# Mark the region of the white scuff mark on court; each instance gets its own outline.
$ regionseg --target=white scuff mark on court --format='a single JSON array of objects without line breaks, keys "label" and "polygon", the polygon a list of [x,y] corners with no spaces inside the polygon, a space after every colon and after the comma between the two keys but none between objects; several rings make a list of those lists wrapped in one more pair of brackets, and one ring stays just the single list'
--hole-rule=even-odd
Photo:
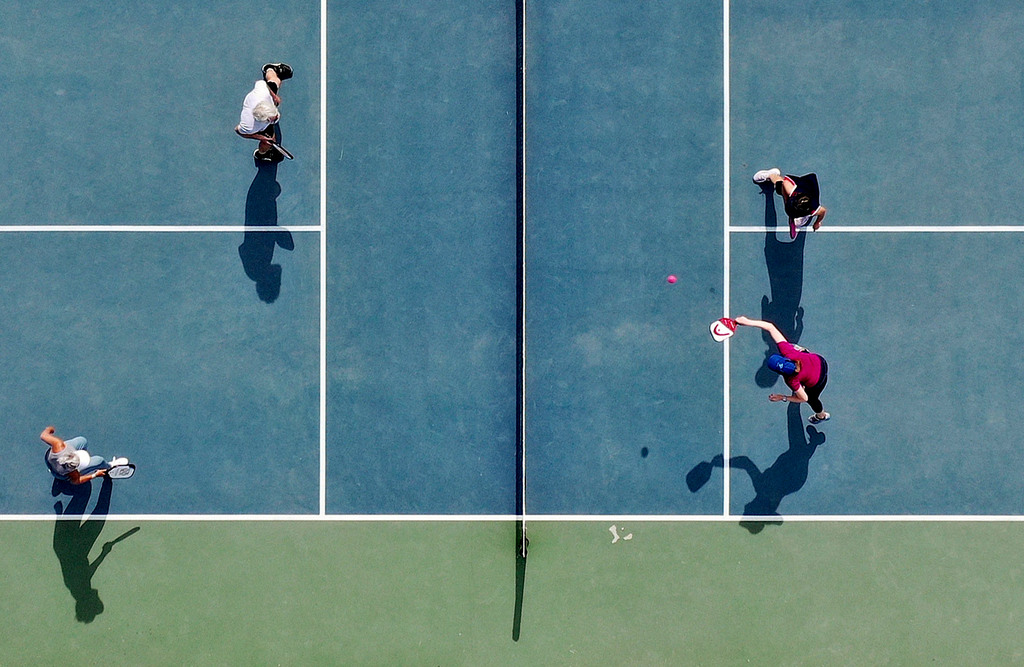
[{"label": "white scuff mark on court", "polygon": [[613,536],[612,545],[620,540],[630,540],[633,538],[633,534],[631,533],[621,537],[618,533],[617,525],[612,525],[609,530]]}]

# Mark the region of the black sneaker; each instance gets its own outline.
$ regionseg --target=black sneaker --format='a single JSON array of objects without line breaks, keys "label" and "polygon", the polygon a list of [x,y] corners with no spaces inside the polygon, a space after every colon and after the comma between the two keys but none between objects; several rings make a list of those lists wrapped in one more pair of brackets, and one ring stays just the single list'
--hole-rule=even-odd
[{"label": "black sneaker", "polygon": [[264,65],[262,71],[265,76],[268,69],[274,69],[278,76],[282,81],[291,78],[293,75],[293,70],[288,64],[282,63],[269,63]]}]

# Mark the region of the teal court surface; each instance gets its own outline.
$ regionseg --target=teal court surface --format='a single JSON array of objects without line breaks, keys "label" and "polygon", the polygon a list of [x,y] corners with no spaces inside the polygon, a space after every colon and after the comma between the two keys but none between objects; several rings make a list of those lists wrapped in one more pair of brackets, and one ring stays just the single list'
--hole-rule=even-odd
[{"label": "teal court surface", "polygon": [[[1022,454],[1015,420],[1024,390],[1016,281],[1024,231],[1020,178],[1024,9],[1012,2],[790,2],[783,13],[770,2],[403,2],[239,3],[232,0],[180,5],[28,2],[0,9],[9,124],[0,231],[4,434],[9,474],[0,489],[5,656],[20,664],[53,664],[74,649],[87,664],[848,664],[1021,661]],[[762,366],[770,345],[752,328],[718,344],[706,332],[712,319],[743,314],[774,321],[789,339],[827,357],[831,376],[822,398],[833,419],[811,427],[807,407],[768,402],[783,385]],[[232,128],[263,63],[280,60],[296,71],[282,86],[281,139],[297,159],[258,167]],[[134,479],[73,489],[51,482],[38,433],[52,423],[61,437],[86,436],[93,454],[129,456],[139,467]],[[791,174],[817,173],[828,214],[820,231],[790,238],[783,206],[750,175],[774,165]],[[519,551],[522,524],[530,540],[526,558]]]}]

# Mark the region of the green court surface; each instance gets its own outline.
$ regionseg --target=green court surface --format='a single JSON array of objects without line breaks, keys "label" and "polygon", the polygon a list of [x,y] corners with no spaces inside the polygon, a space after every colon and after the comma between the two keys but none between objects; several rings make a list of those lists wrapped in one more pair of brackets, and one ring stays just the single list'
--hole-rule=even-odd
[{"label": "green court surface", "polygon": [[[609,522],[535,523],[524,584],[518,642],[511,639],[516,619],[516,568],[512,523],[150,522],[112,548],[91,579],[105,610],[91,624],[73,623],[74,606],[50,547],[53,525],[36,522],[0,524],[0,564],[7,575],[1,597],[3,664],[59,664],[71,659],[80,664],[301,665],[508,665],[512,664],[637,665],[1007,664],[1024,659],[1020,638],[1023,533],[1015,523],[791,523],[752,535],[734,523],[617,523]],[[110,540],[141,524],[108,520],[101,540]],[[612,543],[611,524],[633,539]]]}]

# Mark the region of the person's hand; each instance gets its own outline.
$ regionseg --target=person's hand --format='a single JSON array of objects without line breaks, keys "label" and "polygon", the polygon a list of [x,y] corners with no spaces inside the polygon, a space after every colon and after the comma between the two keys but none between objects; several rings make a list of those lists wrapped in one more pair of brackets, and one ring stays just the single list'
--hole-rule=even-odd
[{"label": "person's hand", "polygon": [[787,397],[781,394],[769,394],[769,401],[776,402],[785,401]]},{"label": "person's hand", "polygon": [[806,431],[809,437],[809,441],[808,444],[813,447],[817,447],[824,443],[826,439],[824,434],[819,431],[812,426],[807,426]]},{"label": "person's hand", "polygon": [[94,473],[95,477],[106,477],[107,475],[107,470],[103,469],[99,470],[98,470]]},{"label": "person's hand", "polygon": [[48,426],[44,429],[43,433],[47,434],[52,435],[55,433],[55,427],[53,426]]},{"label": "person's hand", "polygon": [[744,316],[739,316],[733,319],[737,324],[749,326],[751,321],[748,317]]}]

